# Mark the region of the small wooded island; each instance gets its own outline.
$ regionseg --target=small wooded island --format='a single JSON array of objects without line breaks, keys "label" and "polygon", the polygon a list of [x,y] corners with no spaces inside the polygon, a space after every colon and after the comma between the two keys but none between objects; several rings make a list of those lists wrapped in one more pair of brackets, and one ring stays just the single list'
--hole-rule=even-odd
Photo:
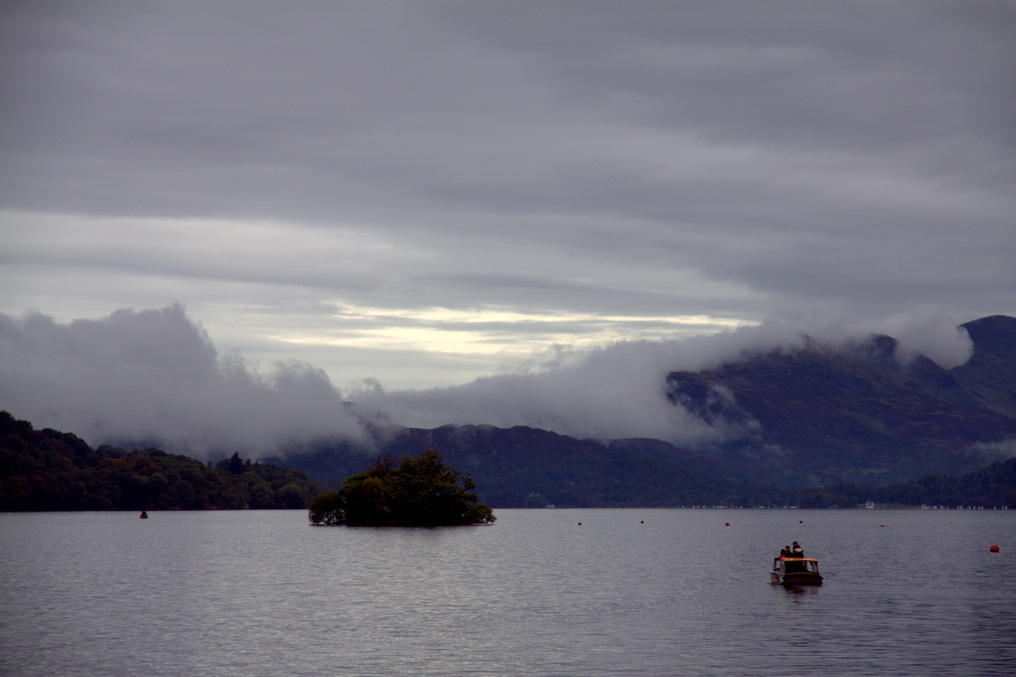
[{"label": "small wooded island", "polygon": [[339,491],[320,494],[310,502],[309,521],[315,525],[388,526],[452,526],[491,523],[496,519],[489,505],[479,504],[477,495],[472,492],[476,484],[469,475],[464,475],[453,466],[446,466],[440,453],[433,449],[428,449],[417,457],[404,457],[398,464],[389,456],[376,457],[367,471],[348,477]]}]

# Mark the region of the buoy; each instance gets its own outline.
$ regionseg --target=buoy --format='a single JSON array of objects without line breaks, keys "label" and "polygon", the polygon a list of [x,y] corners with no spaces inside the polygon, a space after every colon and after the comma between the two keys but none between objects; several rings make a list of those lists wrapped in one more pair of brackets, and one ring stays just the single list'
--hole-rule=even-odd
[{"label": "buoy", "polygon": [[885,524],[883,523],[882,522],[880,526],[882,527],[885,527]]},{"label": "buoy", "polygon": [[799,520],[799,524],[803,524],[803,520]]},{"label": "buoy", "polygon": [[582,526],[582,523],[580,522],[578,522],[578,526]]},{"label": "buoy", "polygon": [[989,551],[993,553],[997,553],[1000,552],[1000,547],[996,544],[992,544],[989,549]]},{"label": "buoy", "polygon": [[730,526],[730,523],[729,522],[725,522],[725,526]]},{"label": "buoy", "polygon": [[946,522],[949,524],[952,524],[952,522],[950,521]]},{"label": "buoy", "polygon": [[644,520],[643,520],[639,522],[641,523],[639,524],[644,524]]}]

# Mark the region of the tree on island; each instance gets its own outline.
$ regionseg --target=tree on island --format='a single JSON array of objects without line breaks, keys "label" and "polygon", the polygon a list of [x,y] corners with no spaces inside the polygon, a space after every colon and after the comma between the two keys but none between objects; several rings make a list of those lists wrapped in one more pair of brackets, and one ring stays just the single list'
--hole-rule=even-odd
[{"label": "tree on island", "polygon": [[476,485],[470,476],[464,475],[454,466],[446,466],[440,453],[433,449],[428,449],[417,457],[404,457],[398,464],[388,456],[377,457],[366,472],[350,476],[338,491],[320,494],[310,503],[309,517],[311,524],[319,525],[380,526],[448,526],[492,523],[496,519],[490,506],[479,504],[477,495],[472,492]]}]

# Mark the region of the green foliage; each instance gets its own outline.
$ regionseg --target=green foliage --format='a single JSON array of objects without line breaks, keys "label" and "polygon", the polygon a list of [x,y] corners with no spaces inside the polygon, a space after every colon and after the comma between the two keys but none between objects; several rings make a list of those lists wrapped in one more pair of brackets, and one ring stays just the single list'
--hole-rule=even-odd
[{"label": "green foliage", "polygon": [[342,524],[345,519],[345,500],[339,492],[321,493],[311,501],[309,508],[309,517],[312,524],[325,525],[335,525]]},{"label": "green foliage", "polygon": [[446,466],[440,453],[433,449],[428,449],[417,457],[404,457],[397,466],[389,457],[378,457],[367,471],[350,476],[338,491],[317,496],[310,504],[309,519],[314,524],[344,524],[352,526],[443,526],[490,523],[496,519],[490,507],[478,502],[473,480],[452,466]]},{"label": "green foliage", "polygon": [[154,449],[127,451],[106,445],[93,449],[77,436],[48,429],[36,432],[29,422],[15,420],[8,412],[0,412],[0,511],[85,510],[165,510],[184,509],[307,508],[312,496],[328,488],[319,482],[311,480],[303,472],[240,459],[238,452],[212,469],[195,459]]}]

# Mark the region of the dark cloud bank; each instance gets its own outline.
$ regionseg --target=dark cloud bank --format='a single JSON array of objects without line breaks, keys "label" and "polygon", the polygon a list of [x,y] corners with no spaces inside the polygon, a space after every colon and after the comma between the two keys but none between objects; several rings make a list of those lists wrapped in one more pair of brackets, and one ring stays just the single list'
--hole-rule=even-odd
[{"label": "dark cloud bank", "polygon": [[[334,383],[374,376],[399,386],[462,384],[540,346],[684,336],[690,315],[715,328],[780,316],[779,308],[841,304],[853,315],[880,317],[930,304],[946,305],[967,319],[998,313],[1016,315],[1016,126],[1016,5],[999,0],[902,0],[891,2],[539,2],[431,1],[283,3],[179,0],[172,2],[2,2],[0,18],[0,311],[14,316],[33,308],[65,322],[126,307],[159,308],[181,299],[222,346],[235,346],[250,358],[296,357],[325,369]],[[570,370],[486,380],[426,397],[390,393],[383,402],[428,421],[481,405],[485,417],[530,420],[496,395],[511,387],[540,394],[625,355],[661,353],[677,367],[697,343],[666,347],[617,346]],[[612,415],[591,414],[583,426],[566,410],[546,418],[582,431],[681,428],[648,405],[619,428]],[[213,377],[224,388],[258,387],[277,398],[275,380],[293,371],[247,368]],[[642,377],[636,400],[648,397],[656,373]],[[543,413],[565,407],[546,401]]]},{"label": "dark cloud bank", "polygon": [[207,457],[237,449],[258,457],[278,452],[280,448],[324,438],[366,439],[365,422],[431,427],[447,424],[529,425],[575,436],[599,438],[652,437],[687,445],[719,439],[726,431],[710,427],[668,402],[662,389],[669,370],[702,370],[756,349],[801,346],[804,334],[825,342],[836,343],[864,337],[875,328],[900,338],[902,350],[924,353],[946,368],[963,363],[970,356],[970,340],[949,314],[936,308],[885,320],[877,327],[831,318],[805,323],[780,317],[758,326],[678,341],[620,343],[581,354],[560,353],[523,372],[486,377],[456,388],[386,392],[378,383],[366,383],[361,389],[340,393],[323,371],[301,362],[278,363],[267,369],[234,353],[220,356],[207,332],[189,318],[180,304],[157,310],[120,310],[101,320],[78,320],[64,325],[38,313],[16,318],[0,315],[0,406],[36,425],[77,433],[92,444],[144,441],[177,452]]},{"label": "dark cloud bank", "polygon": [[[0,2],[0,320],[0,406],[36,424],[76,432],[92,442],[142,439],[198,455],[237,448],[269,454],[280,444],[326,436],[361,437],[367,420],[426,427],[452,423],[526,424],[589,437],[652,436],[686,444],[722,436],[668,403],[661,392],[667,371],[703,369],[750,349],[798,345],[803,333],[831,343],[881,332],[949,367],[965,360],[970,346],[955,326],[992,313],[1016,314],[1016,127],[1016,7],[1012,2],[911,0],[888,3],[744,2],[252,2],[182,0],[159,3]],[[336,388],[367,376],[398,384],[463,384],[441,389]],[[527,354],[530,346],[544,346],[524,368],[471,381]],[[760,325],[680,340],[657,339],[762,320]],[[619,337],[633,340],[581,351],[546,346],[603,345]],[[301,361],[253,361],[250,357],[299,356]]]}]

